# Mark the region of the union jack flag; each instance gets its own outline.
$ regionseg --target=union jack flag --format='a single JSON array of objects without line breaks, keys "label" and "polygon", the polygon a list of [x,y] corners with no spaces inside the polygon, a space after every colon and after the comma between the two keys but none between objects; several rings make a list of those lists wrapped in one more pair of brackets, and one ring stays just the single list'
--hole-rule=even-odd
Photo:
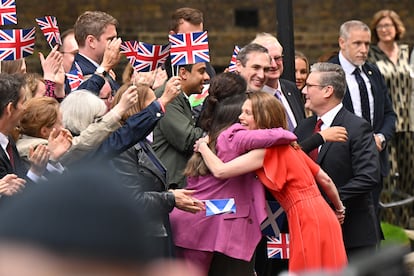
[{"label": "union jack flag", "polygon": [[66,76],[68,80],[71,91],[73,91],[77,89],[79,87],[83,80],[84,79],[82,71],[79,65],[75,62],[75,68],[73,68],[70,72],[66,73]]},{"label": "union jack flag", "polygon": [[169,40],[171,44],[171,64],[174,66],[178,65],[193,64],[201,62],[210,62],[208,43],[208,38],[207,31],[202,32],[184,33],[173,34],[169,35]]},{"label": "union jack flag", "polygon": [[170,45],[154,45],[142,42],[132,41],[126,41],[121,44],[121,52],[124,53],[127,58],[133,67],[137,72],[147,72],[152,71],[156,69],[164,63],[167,58],[169,53]]},{"label": "union jack flag", "polygon": [[240,47],[236,45],[235,45],[232,57],[231,56],[230,64],[228,68],[228,71],[231,72],[235,72],[236,70],[236,64],[237,56],[240,50]]},{"label": "union jack flag", "polygon": [[1,0],[0,3],[0,25],[4,25],[17,24],[16,6],[14,0]]},{"label": "union jack flag", "polygon": [[266,236],[267,240],[267,248],[268,258],[271,259],[289,259],[289,234],[285,233],[281,233],[277,236],[279,237],[274,237]]},{"label": "union jack flag", "polygon": [[51,48],[52,48],[57,44],[62,45],[60,34],[56,17],[52,16],[44,16],[46,17],[36,18],[36,21],[38,25],[42,31],[45,37]]},{"label": "union jack flag", "polygon": [[26,57],[34,53],[35,39],[35,28],[31,29],[20,29],[4,30],[0,30],[0,60],[15,60]]}]

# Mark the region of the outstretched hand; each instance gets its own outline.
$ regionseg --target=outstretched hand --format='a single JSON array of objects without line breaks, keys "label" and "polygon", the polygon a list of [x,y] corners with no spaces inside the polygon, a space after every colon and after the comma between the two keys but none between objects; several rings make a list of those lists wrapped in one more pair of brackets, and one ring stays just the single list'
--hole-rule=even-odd
[{"label": "outstretched hand", "polygon": [[320,134],[323,138],[325,142],[346,142],[348,138],[348,134],[346,128],[339,126],[333,126],[319,132]]},{"label": "outstretched hand", "polygon": [[108,42],[106,46],[103,58],[101,65],[105,70],[105,71],[109,72],[117,65],[119,61],[121,56],[120,51],[120,47],[122,42],[121,38],[114,38]]},{"label": "outstretched hand", "polygon": [[191,190],[181,189],[176,189],[174,190],[169,190],[174,194],[175,198],[176,206],[177,208],[187,212],[196,213],[200,211],[205,210],[205,206],[203,202],[193,197],[192,195],[195,191]]},{"label": "outstretched hand", "polygon": [[54,161],[58,161],[62,155],[68,151],[72,145],[72,140],[73,138],[71,133],[66,129],[57,130],[53,128],[49,136],[48,141],[48,149],[50,153],[50,159]]},{"label": "outstretched hand", "polygon": [[165,106],[181,93],[181,78],[177,76],[173,76],[166,83],[164,91],[162,95],[159,99],[164,106]]},{"label": "outstretched hand", "polygon": [[10,196],[20,191],[24,188],[26,181],[23,179],[14,174],[8,174],[1,179],[0,180],[0,195],[3,195]]},{"label": "outstretched hand", "polygon": [[35,147],[37,148],[31,147],[30,146],[29,155],[29,160],[31,165],[30,167],[30,171],[31,171],[38,176],[42,176],[46,168],[47,164],[48,163],[50,154],[47,146],[43,144],[40,144]]}]

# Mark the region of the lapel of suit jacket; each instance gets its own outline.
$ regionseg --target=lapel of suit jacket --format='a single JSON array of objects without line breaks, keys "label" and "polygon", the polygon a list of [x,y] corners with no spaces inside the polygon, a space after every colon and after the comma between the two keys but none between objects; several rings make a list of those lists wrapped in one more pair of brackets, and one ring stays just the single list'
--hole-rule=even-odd
[{"label": "lapel of suit jacket", "polygon": [[[332,144],[337,142],[327,142],[322,145],[318,155],[317,163],[320,164],[328,151]],[[334,119],[331,126],[339,126],[343,125],[344,115],[345,111],[344,107],[342,107],[337,114]]]},{"label": "lapel of suit jacket", "polygon": [[377,118],[381,117],[378,113],[380,109],[380,108],[377,107],[377,104],[381,101],[377,98],[380,96],[377,92],[378,90],[377,82],[378,82],[377,76],[376,78],[375,73],[369,64],[365,63],[362,67],[362,69],[368,78],[370,82],[371,86],[371,92],[373,97],[374,103],[373,102],[374,109],[373,124],[374,126],[377,122]]},{"label": "lapel of suit jacket", "polygon": [[[304,107],[303,103],[300,101],[299,103],[297,102],[297,98],[294,94],[295,92],[290,90],[292,89],[281,79],[280,78],[280,82],[281,90],[287,100],[295,118],[297,124],[302,120],[305,118]],[[297,105],[299,104],[302,106]]]}]

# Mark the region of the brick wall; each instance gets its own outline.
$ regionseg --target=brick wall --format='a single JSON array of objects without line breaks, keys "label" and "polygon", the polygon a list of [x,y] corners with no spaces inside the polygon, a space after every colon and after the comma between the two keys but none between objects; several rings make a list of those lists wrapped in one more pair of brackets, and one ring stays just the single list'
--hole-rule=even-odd
[{"label": "brick wall", "polygon": [[[234,45],[243,45],[249,42],[254,36],[256,32],[263,31],[275,34],[277,25],[275,0],[247,0],[243,1],[229,0],[125,0],[121,1],[105,0],[61,1],[39,0],[16,0],[17,6],[19,23],[17,27],[26,27],[35,26],[34,18],[45,15],[55,15],[58,19],[60,30],[64,30],[71,27],[79,14],[86,10],[101,10],[110,13],[120,21],[119,34],[123,39],[137,39],[150,43],[167,43],[168,20],[172,11],[178,7],[187,6],[198,8],[204,12],[205,20],[205,27],[209,32],[210,53],[213,65],[217,67],[223,67],[228,64]],[[411,44],[414,39],[414,19],[409,12],[414,10],[414,0],[368,0],[364,1],[350,0],[292,0],[294,19],[294,33],[296,49],[303,51],[313,63],[322,53],[337,49],[337,38],[339,25],[343,22],[350,19],[359,19],[369,23],[372,16],[377,10],[385,8],[392,8],[400,14],[408,30],[404,41]],[[235,11],[244,9],[258,10],[258,28],[244,28],[235,26]],[[38,31],[36,49],[44,52],[48,51],[44,38]],[[39,64],[36,53],[33,57],[27,58],[29,70],[38,70]],[[127,61],[123,60],[123,65]]]}]

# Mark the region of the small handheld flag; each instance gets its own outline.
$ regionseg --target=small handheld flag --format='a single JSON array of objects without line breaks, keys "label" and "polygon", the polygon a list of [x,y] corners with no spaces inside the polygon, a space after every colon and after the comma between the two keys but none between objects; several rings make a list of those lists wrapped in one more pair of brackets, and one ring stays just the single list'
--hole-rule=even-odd
[{"label": "small handheld flag", "polygon": [[267,240],[267,248],[268,258],[271,259],[289,259],[290,255],[289,248],[289,234],[287,233],[281,233],[276,237],[274,237],[266,236]]},{"label": "small handheld flag", "polygon": [[171,44],[171,50],[170,48],[171,58],[171,62],[172,66],[191,64],[202,62],[210,62],[208,43],[208,38],[207,31],[202,32],[184,33],[173,34],[169,35],[169,40]]},{"label": "small handheld flag", "polygon": [[46,17],[36,18],[36,21],[38,25],[42,31],[45,37],[51,48],[52,48],[57,44],[62,45],[60,34],[56,17],[52,16],[44,16]]},{"label": "small handheld flag", "polygon": [[206,216],[210,216],[214,215],[230,213],[236,213],[236,207],[234,198],[229,198],[227,199],[217,199],[205,200],[206,212]]},{"label": "small handheld flag", "polygon": [[23,58],[33,54],[34,50],[35,42],[35,28],[30,29],[16,29],[0,30],[0,60],[15,60]]},{"label": "small handheld flag", "polygon": [[228,66],[229,72],[235,72],[236,70],[236,66],[237,56],[240,50],[240,47],[236,45],[235,46],[233,52],[233,54],[231,58],[229,68]]},{"label": "small handheld flag", "polygon": [[156,69],[164,63],[167,58],[169,53],[170,45],[154,45],[142,42],[134,41],[126,41],[121,44],[121,53],[125,54],[125,55],[133,67],[137,72],[148,72],[152,71]]},{"label": "small handheld flag", "polygon": [[4,25],[17,24],[16,6],[15,1],[16,0],[0,0],[0,25]]}]

